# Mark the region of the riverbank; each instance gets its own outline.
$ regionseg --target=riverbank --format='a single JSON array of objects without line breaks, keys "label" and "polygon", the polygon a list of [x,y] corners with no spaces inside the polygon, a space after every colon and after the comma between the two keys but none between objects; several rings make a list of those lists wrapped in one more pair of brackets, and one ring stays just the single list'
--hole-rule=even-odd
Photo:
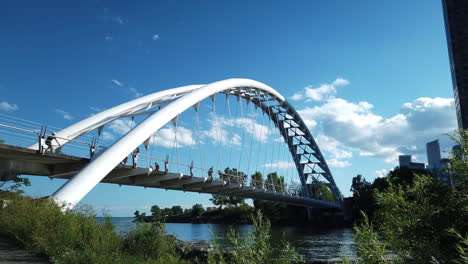
[{"label": "riverbank", "polygon": [[6,236],[31,252],[44,257],[55,263],[156,263],[160,264],[183,263],[195,263],[200,257],[192,250],[197,248],[208,254],[206,263],[233,263],[232,255],[237,259],[241,258],[243,263],[273,263],[283,264],[299,263],[300,257],[295,248],[290,243],[277,238],[271,238],[270,224],[261,213],[256,213],[253,227],[246,233],[229,232],[225,229],[223,233],[227,235],[227,246],[219,247],[206,241],[198,241],[198,246],[194,246],[194,242],[186,242],[171,236],[167,236],[165,226],[156,224],[135,225],[135,228],[125,233],[116,232],[116,226],[112,224],[111,218],[106,218],[102,221],[98,220],[88,208],[80,208],[63,213],[59,207],[49,199],[40,199],[36,200],[13,193],[0,192],[0,199],[8,200],[7,206],[0,209],[0,235]]},{"label": "riverbank", "polygon": [[178,215],[140,216],[134,219],[135,221],[144,222],[181,223],[204,224],[252,224],[251,216],[256,210],[260,210],[269,220],[272,225],[287,226],[309,226],[311,225],[323,228],[335,228],[352,227],[352,222],[344,220],[344,217],[341,211],[326,209],[313,209],[311,217],[307,217],[306,212],[283,214],[268,214],[268,210],[255,208],[244,204],[236,207],[233,206],[220,209],[206,211],[198,215],[196,215],[190,212]]}]

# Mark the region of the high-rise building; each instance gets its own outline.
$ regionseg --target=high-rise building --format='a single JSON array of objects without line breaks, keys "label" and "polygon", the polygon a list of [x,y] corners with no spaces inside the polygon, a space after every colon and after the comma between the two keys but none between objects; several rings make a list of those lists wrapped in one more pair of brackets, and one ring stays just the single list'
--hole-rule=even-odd
[{"label": "high-rise building", "polygon": [[452,80],[459,128],[463,128],[468,129],[468,14],[468,0],[442,0],[444,14],[447,39],[450,62],[450,66],[452,75]]},{"label": "high-rise building", "polygon": [[428,169],[436,169],[440,167],[441,162],[441,157],[439,141],[435,140],[430,142],[426,143],[426,148],[428,163]]},{"label": "high-rise building", "polygon": [[412,155],[400,155],[399,158],[399,164],[400,168],[403,167],[405,167],[413,169],[425,169],[425,165],[424,163],[420,163],[412,162]]}]

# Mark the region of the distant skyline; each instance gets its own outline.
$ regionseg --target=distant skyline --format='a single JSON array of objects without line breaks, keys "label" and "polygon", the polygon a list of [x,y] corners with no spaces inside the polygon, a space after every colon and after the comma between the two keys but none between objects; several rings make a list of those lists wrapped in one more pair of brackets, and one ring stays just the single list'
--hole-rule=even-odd
[{"label": "distant skyline", "polygon": [[[443,157],[452,144],[444,134],[457,128],[442,6],[440,0],[388,1],[305,1],[279,1],[223,1],[145,1],[134,5],[124,1],[86,1],[71,3],[59,1],[31,2],[26,5],[17,1],[5,1],[0,4],[0,32],[4,38],[0,45],[0,113],[63,128],[102,110],[143,95],[184,85],[209,83],[229,78],[250,78],[267,84],[285,96],[301,115],[325,156],[337,184],[345,196],[350,195],[351,178],[361,173],[368,181],[380,176],[398,164],[398,154],[412,154],[417,162],[427,162],[425,143],[439,138]],[[99,184],[82,202],[93,206],[98,213],[104,210],[115,216],[130,216],[135,210],[148,211],[153,203],[165,208],[174,205],[189,207],[195,203],[210,205],[210,195]],[[52,194],[64,181],[31,176],[33,185],[27,189],[27,194],[37,197]],[[105,129],[103,136],[114,140],[128,129],[130,120],[122,120]],[[193,143],[193,134],[187,118],[185,130],[181,129],[182,151],[187,152]],[[213,147],[208,110],[200,117],[204,122],[205,148]],[[171,144],[157,146],[162,155],[170,151]],[[162,140],[169,129],[159,134]]]}]

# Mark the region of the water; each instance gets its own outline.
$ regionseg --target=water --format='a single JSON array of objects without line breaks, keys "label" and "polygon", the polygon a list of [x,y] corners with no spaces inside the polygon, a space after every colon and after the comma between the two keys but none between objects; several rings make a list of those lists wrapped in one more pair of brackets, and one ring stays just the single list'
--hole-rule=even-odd
[{"label": "water", "polygon": [[[354,243],[353,236],[353,229],[347,228],[320,230],[313,228],[290,226],[285,227],[277,226],[271,226],[271,234],[275,241],[279,241],[283,237],[294,245],[302,256],[303,255],[306,260],[338,258],[342,256],[353,256],[355,255],[352,249]],[[174,234],[177,238],[185,241],[204,240],[212,241],[212,235],[215,235],[217,241],[222,245],[225,241],[225,237],[231,225],[216,224],[201,224],[179,223],[166,223],[165,226],[167,234]],[[136,224],[132,222],[134,218],[122,217],[114,217],[112,220],[118,232],[126,232],[135,228]],[[253,229],[252,225],[232,225],[235,230],[240,233],[248,233]]]}]

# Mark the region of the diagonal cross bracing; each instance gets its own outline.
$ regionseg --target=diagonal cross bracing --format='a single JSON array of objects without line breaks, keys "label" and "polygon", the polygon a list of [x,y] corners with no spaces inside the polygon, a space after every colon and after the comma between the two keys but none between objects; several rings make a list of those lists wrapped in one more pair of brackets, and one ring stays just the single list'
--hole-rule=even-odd
[{"label": "diagonal cross bracing", "polygon": [[[312,136],[303,121],[291,105],[287,102],[283,96],[269,86],[253,80],[243,79],[230,79],[205,85],[187,86],[163,91],[139,98],[104,111],[77,123],[57,133],[61,146],[78,137],[121,117],[146,113],[152,113],[149,117],[135,127],[81,170],[54,194],[53,198],[60,203],[65,203],[71,208],[84,197],[95,185],[101,181],[129,154],[146,140],[160,128],[186,110],[204,99],[221,93],[235,96],[253,103],[268,115],[282,135],[288,147],[297,168],[303,191],[303,195],[307,198],[311,197],[307,187],[310,177],[316,177],[323,176],[328,182],[328,186],[339,201],[341,196],[325,160]],[[156,185],[166,185],[169,189],[172,185],[185,184],[193,187],[201,182],[191,182],[174,174],[169,180],[154,179]],[[235,192],[243,186],[226,186],[222,184],[218,187],[211,186],[213,191]],[[130,179],[129,184],[139,185],[154,180],[150,178],[140,180],[140,175]],[[37,150],[37,143],[29,147]],[[273,193],[276,198],[280,193]]]}]

